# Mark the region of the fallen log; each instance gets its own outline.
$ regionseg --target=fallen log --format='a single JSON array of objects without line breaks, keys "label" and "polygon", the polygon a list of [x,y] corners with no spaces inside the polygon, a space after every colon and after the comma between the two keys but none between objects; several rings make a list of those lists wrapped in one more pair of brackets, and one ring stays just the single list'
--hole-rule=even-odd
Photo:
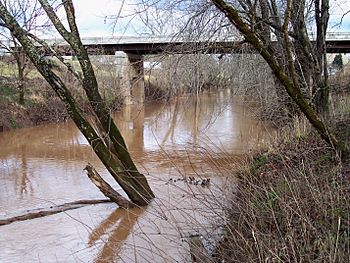
[{"label": "fallen log", "polygon": [[88,164],[85,168],[83,169],[87,171],[87,174],[90,179],[95,186],[107,197],[112,201],[119,205],[120,207],[125,208],[130,208],[134,207],[134,204],[117,192],[101,177],[93,166],[89,163]]},{"label": "fallen log", "polygon": [[81,200],[60,205],[52,206],[49,208],[32,210],[27,213],[22,215],[4,219],[0,219],[0,226],[11,224],[11,223],[21,221],[33,219],[51,215],[70,210],[79,208],[87,205],[103,203],[110,202],[114,202],[122,208],[131,208],[135,205],[129,201],[113,189],[98,173],[90,163],[83,169],[87,171],[87,175],[93,183],[105,196],[109,198],[109,200]]},{"label": "fallen log", "polygon": [[5,219],[0,220],[0,226],[6,225],[10,224],[14,222],[23,221],[38,218],[55,214],[70,210],[79,208],[83,207],[87,205],[104,203],[111,202],[111,200],[105,199],[101,200],[81,200],[67,203],[55,206],[51,206],[50,208],[41,209],[37,209],[30,211],[26,214]]}]

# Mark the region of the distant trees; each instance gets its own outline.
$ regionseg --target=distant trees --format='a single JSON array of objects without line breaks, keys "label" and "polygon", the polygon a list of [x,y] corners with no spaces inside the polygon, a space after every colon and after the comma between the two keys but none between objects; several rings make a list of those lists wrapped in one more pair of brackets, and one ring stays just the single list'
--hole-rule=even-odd
[{"label": "distant trees", "polygon": [[[81,41],[75,18],[75,11],[72,0],[63,0],[61,4],[54,6],[50,4],[48,0],[38,0],[42,9],[58,32],[67,42],[72,50],[76,54],[81,70],[82,74],[77,74],[70,64],[65,63],[64,59],[56,53],[43,41],[23,28],[18,22],[15,16],[9,10],[6,5],[6,1],[0,1],[0,15],[1,25],[10,31],[13,36],[17,39],[23,50],[40,73],[46,80],[64,104],[70,116],[87,140],[96,154],[117,182],[127,194],[131,201],[137,205],[147,205],[154,196],[154,195],[144,175],[139,172],[131,158],[124,140],[113,120],[99,92],[98,86],[93,67],[89,58],[88,54]],[[70,74],[78,80],[88,99],[94,119],[94,124],[88,121],[87,117],[83,116],[82,111],[71,92],[68,84],[63,81],[51,66],[49,56],[56,56],[67,69],[66,74]],[[56,12],[60,7],[64,9],[67,22],[68,28],[63,24],[57,15]],[[18,0],[17,5],[23,3]]]},{"label": "distant trees", "polygon": [[[0,27],[0,35],[2,39],[0,42],[0,48],[6,52],[4,53],[10,54],[15,62],[17,70],[17,83],[16,88],[18,92],[18,101],[22,106],[24,103],[26,87],[25,77],[29,72],[29,67],[30,61],[23,49],[19,48],[20,44],[11,32],[5,29],[5,27]],[[4,5],[11,12],[18,22],[26,31],[31,33],[36,32],[36,33],[43,32],[48,28],[48,24],[44,23],[38,26],[37,22],[42,16],[42,10],[38,6],[39,4],[37,0],[22,0],[20,5],[15,1],[4,0],[6,1],[2,1]]]}]

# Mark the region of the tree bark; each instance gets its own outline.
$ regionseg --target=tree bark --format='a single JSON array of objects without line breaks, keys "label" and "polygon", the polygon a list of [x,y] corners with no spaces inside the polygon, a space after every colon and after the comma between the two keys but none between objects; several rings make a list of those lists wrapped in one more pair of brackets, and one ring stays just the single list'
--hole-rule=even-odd
[{"label": "tree bark", "polygon": [[[22,50],[21,51],[17,45],[15,49],[12,53],[16,61],[17,67],[17,79],[18,83],[17,88],[19,93],[19,97],[18,100],[19,104],[24,105],[25,84],[24,77],[24,72],[27,65],[26,64],[26,59],[25,55]],[[15,40],[12,42],[16,43]]]},{"label": "tree bark", "polygon": [[326,33],[328,25],[329,15],[329,0],[314,0],[315,12],[315,17],[317,29],[316,44],[316,55],[318,62],[319,66],[318,71],[315,77],[315,84],[313,92],[314,98],[314,102],[317,112],[325,116],[327,116],[329,112],[329,95],[328,72],[327,66],[326,45]]},{"label": "tree bark", "polygon": [[25,89],[24,76],[24,72],[23,68],[19,65],[18,66],[18,79],[19,83],[17,89],[18,87],[19,93],[19,98],[18,100],[19,104],[24,105],[24,97]]}]

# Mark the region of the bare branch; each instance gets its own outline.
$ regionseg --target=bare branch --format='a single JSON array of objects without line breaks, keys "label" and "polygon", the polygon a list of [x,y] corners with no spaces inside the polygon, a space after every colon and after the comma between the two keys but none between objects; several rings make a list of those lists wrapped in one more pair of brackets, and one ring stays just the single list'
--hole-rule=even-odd
[{"label": "bare branch", "polygon": [[54,9],[52,7],[48,2],[47,0],[38,0],[48,16],[56,29],[69,44],[71,41],[71,32],[68,31],[64,26],[59,18],[56,14]]}]

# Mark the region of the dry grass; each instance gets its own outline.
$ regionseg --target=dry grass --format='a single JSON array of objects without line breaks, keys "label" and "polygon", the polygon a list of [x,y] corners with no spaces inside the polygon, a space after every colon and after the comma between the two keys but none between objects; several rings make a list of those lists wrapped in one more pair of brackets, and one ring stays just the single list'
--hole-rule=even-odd
[{"label": "dry grass", "polygon": [[[226,235],[218,250],[216,255],[221,262],[350,262],[350,163],[342,163],[333,150],[322,142],[317,135],[312,133],[306,134],[299,131],[299,135],[268,152],[254,156],[239,174],[239,190],[227,213],[230,220],[226,227]],[[350,126],[343,123],[338,129],[344,139],[349,137]]]}]

